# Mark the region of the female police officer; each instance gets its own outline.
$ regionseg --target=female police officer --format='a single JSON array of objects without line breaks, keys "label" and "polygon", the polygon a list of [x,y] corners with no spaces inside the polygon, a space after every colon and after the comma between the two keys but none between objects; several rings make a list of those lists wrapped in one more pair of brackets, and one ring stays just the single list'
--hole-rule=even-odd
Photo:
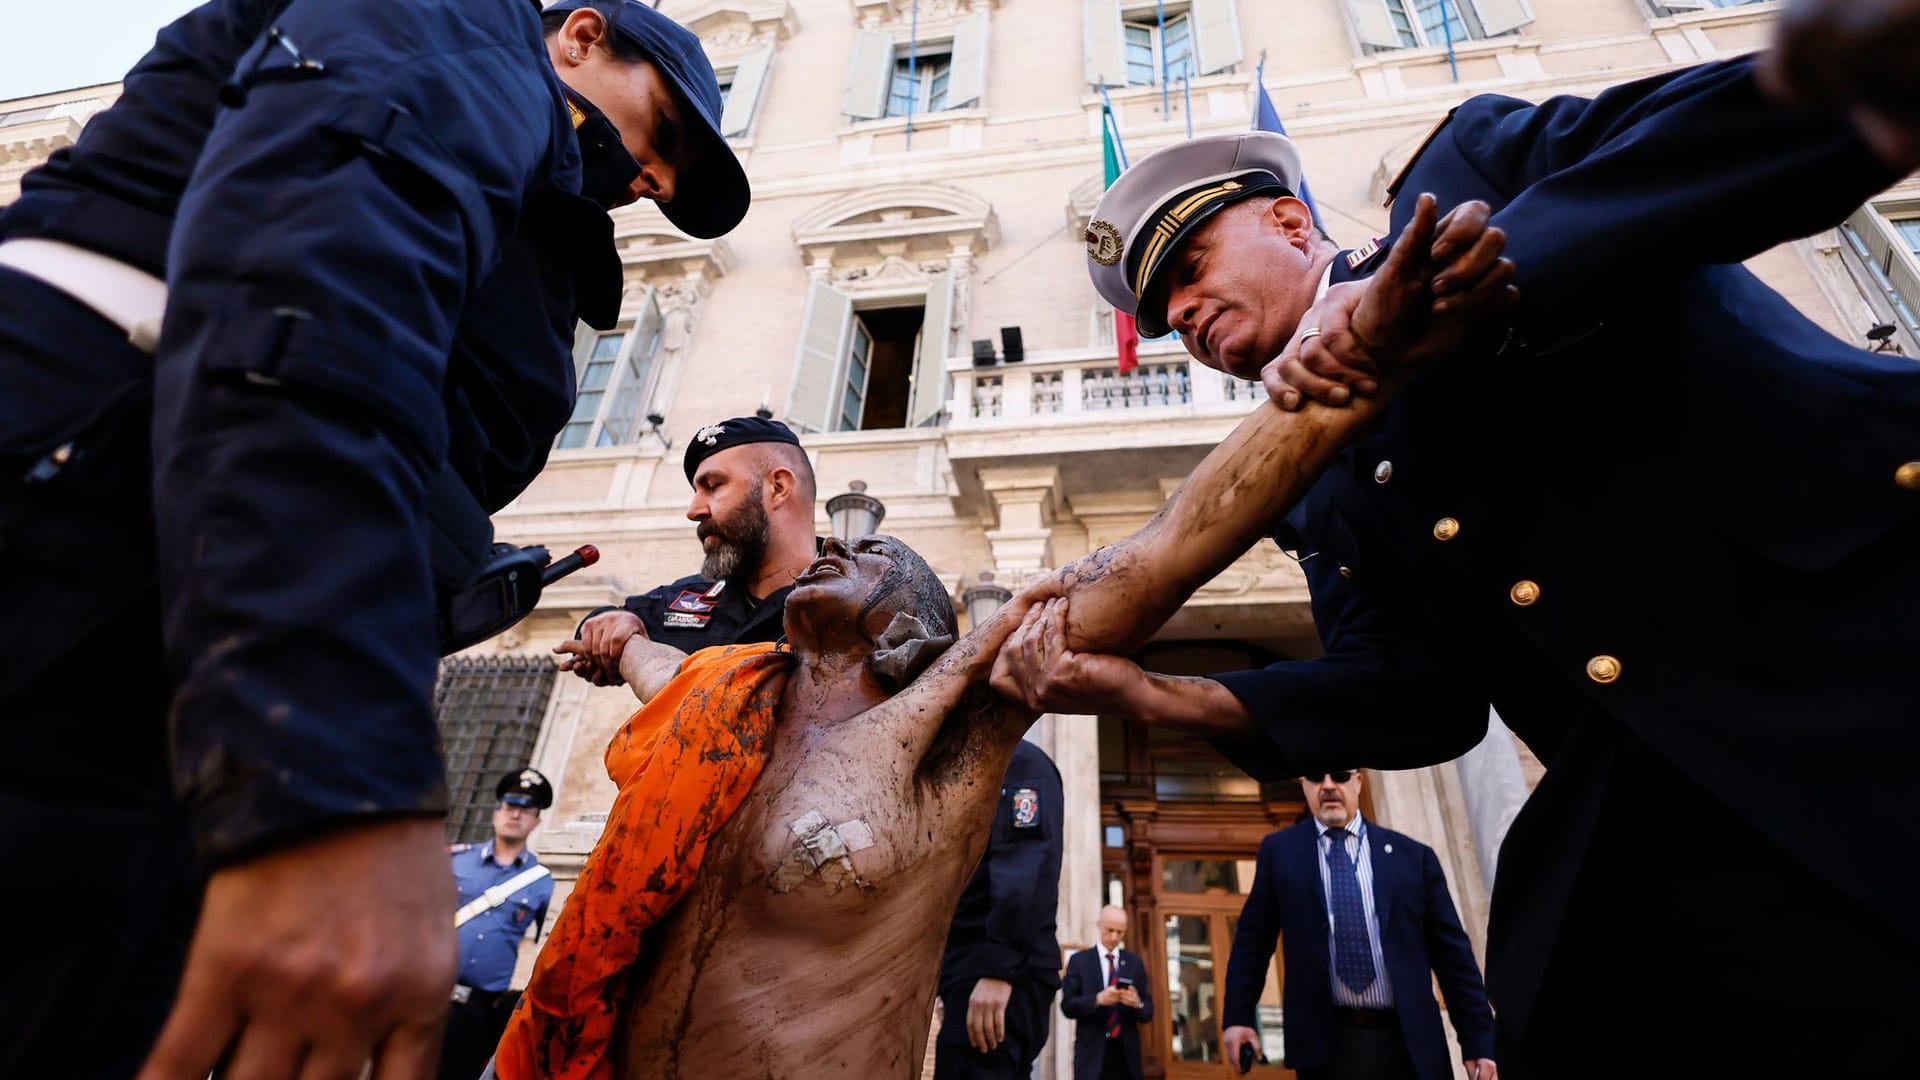
[{"label": "female police officer", "polygon": [[[638,2],[567,0],[543,14],[524,0],[213,0],[163,30],[114,105],[34,175],[0,223],[0,614],[0,807],[26,845],[15,865],[62,865],[68,887],[0,981],[0,1074],[126,1077],[154,1046],[143,1077],[201,1079],[219,1059],[234,1078],[428,1075],[452,971],[451,896],[438,820],[446,798],[429,705],[437,646],[430,541],[444,503],[497,509],[531,480],[571,405],[573,320],[612,321],[621,289],[606,208],[647,197],[698,237],[727,232],[747,209],[746,177],[716,131],[718,86],[692,35]],[[111,698],[92,685],[103,667],[115,672]]]}]

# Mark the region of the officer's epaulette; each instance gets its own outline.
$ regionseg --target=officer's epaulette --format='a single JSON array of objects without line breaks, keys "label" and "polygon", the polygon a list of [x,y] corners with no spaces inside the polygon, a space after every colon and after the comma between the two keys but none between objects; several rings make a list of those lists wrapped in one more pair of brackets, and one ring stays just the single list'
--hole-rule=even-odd
[{"label": "officer's epaulette", "polygon": [[457,855],[472,850],[473,846],[471,843],[456,843],[449,845],[448,851],[450,855]]},{"label": "officer's epaulette", "polygon": [[1412,168],[1430,146],[1433,141],[1454,117],[1456,110],[1451,110],[1433,128],[1386,188],[1386,198],[1382,206],[1391,208]]}]

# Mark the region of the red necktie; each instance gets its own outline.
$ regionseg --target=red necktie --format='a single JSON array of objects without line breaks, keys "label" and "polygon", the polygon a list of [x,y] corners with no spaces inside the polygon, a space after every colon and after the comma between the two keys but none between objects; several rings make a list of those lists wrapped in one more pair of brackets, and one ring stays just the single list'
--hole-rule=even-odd
[{"label": "red necktie", "polygon": [[[1118,1038],[1121,1031],[1121,1006],[1116,1003],[1111,1009],[1106,1035],[1110,1039]],[[1107,953],[1109,971],[1108,978],[1108,987],[1117,987],[1118,971],[1118,962],[1117,953]]]}]

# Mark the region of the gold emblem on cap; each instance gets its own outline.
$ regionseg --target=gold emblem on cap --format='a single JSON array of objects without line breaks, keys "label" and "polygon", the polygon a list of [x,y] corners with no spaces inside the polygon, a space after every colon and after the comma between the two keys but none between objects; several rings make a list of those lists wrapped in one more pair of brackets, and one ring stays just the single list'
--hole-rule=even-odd
[{"label": "gold emblem on cap", "polygon": [[1122,255],[1122,241],[1118,229],[1111,223],[1101,220],[1092,220],[1084,233],[1089,257],[1102,266],[1111,266],[1118,263]]},{"label": "gold emblem on cap", "polygon": [[706,426],[698,430],[694,435],[694,439],[709,447],[715,446],[719,436],[726,433],[724,425],[716,424]]}]

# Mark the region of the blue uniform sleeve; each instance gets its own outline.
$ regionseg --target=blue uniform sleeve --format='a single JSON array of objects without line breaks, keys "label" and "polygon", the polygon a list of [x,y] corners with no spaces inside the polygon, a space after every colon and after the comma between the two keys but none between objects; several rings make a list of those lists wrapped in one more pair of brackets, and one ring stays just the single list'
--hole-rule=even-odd
[{"label": "blue uniform sleeve", "polygon": [[1258,1029],[1257,1007],[1283,926],[1277,876],[1278,857],[1274,838],[1263,840],[1256,862],[1255,878],[1236,925],[1226,976],[1223,1027],[1241,1026]]},{"label": "blue uniform sleeve", "polygon": [[179,680],[173,718],[175,783],[190,809],[201,857],[216,865],[344,819],[444,812],[446,793],[430,706],[437,652],[424,494],[448,447],[441,383],[464,299],[497,258],[529,190],[551,170],[558,109],[533,13],[522,0],[401,4],[339,0],[292,6],[277,23],[285,39],[326,70],[306,77],[291,69],[293,52],[264,37],[239,63],[254,79],[243,106],[220,114],[182,204],[169,258],[169,307],[155,374],[154,483],[161,594],[169,658]]},{"label": "blue uniform sleeve", "polygon": [[1428,956],[1447,1005],[1447,1011],[1465,1060],[1494,1058],[1494,1024],[1480,971],[1450,895],[1436,855],[1432,849],[1421,844],[1426,917],[1424,929]]},{"label": "blue uniform sleeve", "polygon": [[1097,960],[1093,963],[1075,962],[1081,954],[1076,954],[1074,958],[1070,958],[1062,986],[1060,1008],[1063,1015],[1069,1019],[1080,1020],[1092,1018],[1101,1009],[1096,1000],[1101,987],[1087,976],[1088,971],[1097,971],[1099,967]]},{"label": "blue uniform sleeve", "polygon": [[1028,967],[1038,926],[1054,920],[1062,858],[1063,827],[1063,788],[1058,769],[1036,748],[1018,753],[1004,783],[1010,799],[1020,788],[1032,788],[1038,795],[1037,819],[1029,826],[1020,826],[1009,819],[996,830],[984,858],[988,864],[991,904],[985,920],[985,939],[978,947],[981,952],[978,968],[983,976],[1011,982]]},{"label": "blue uniform sleeve", "polygon": [[[1523,300],[1520,314],[1530,341],[1554,341],[1604,317],[1608,303],[1627,301],[1665,266],[1736,262],[1834,225],[1900,177],[1876,160],[1840,112],[1784,107],[1763,96],[1754,78],[1755,56],[1623,84],[1591,99],[1561,97],[1536,105],[1508,97],[1478,96],[1460,107],[1442,134],[1491,192],[1477,194],[1415,164],[1405,191],[1454,188],[1449,199],[1495,196],[1493,224],[1505,229]],[[1444,169],[1449,155],[1438,138],[1426,155]],[[1413,209],[1410,197],[1397,206],[1396,224]]]},{"label": "blue uniform sleeve", "polygon": [[[1215,747],[1239,768],[1265,783],[1317,770],[1364,766],[1390,769],[1422,767],[1460,756],[1484,737],[1489,707],[1486,694],[1457,677],[1395,610],[1377,605],[1352,581],[1340,576],[1333,558],[1308,558],[1301,564],[1309,583],[1313,616],[1325,654],[1312,660],[1279,662],[1268,667],[1212,676],[1242,702],[1260,729],[1260,736],[1212,740]],[[1298,529],[1310,518],[1296,510],[1288,525]],[[1302,508],[1323,505],[1318,499]]]}]

